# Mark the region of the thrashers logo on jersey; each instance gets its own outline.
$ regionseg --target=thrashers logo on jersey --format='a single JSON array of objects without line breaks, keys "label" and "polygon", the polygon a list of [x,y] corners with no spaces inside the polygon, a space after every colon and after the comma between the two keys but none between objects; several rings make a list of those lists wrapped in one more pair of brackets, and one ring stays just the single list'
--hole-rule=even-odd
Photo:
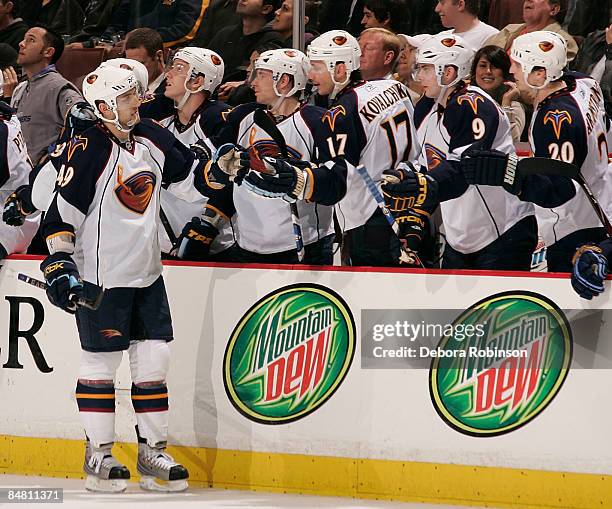
[{"label": "thrashers logo on jersey", "polygon": [[[255,129],[251,133],[250,145],[248,150],[250,159],[250,163],[251,169],[260,172],[268,173],[269,172],[262,160],[265,156],[270,157],[277,158],[281,157],[280,149],[276,143],[271,139],[253,140],[254,133]],[[297,159],[302,159],[302,154],[292,147],[287,146],[288,156]]]},{"label": "thrashers logo on jersey", "polygon": [[472,109],[475,115],[479,114],[478,113],[478,101],[484,102],[484,98],[478,94],[474,92],[467,92],[459,97],[457,100],[457,104],[461,105],[466,101]]},{"label": "thrashers logo on jersey", "polygon": [[341,115],[346,116],[347,113],[345,107],[341,105],[332,108],[326,112],[322,117],[322,122],[324,123],[327,121],[332,132],[335,128],[336,119]]},{"label": "thrashers logo on jersey", "polygon": [[123,167],[118,164],[118,174],[117,178],[118,184],[115,189],[115,193],[120,202],[128,209],[138,214],[143,214],[147,208],[152,198],[156,182],[156,175],[150,171],[141,171],[130,177],[125,181],[123,179]]},{"label": "thrashers logo on jersey", "polygon": [[551,123],[557,139],[559,140],[561,136],[561,129],[564,121],[568,122],[568,124],[572,124],[572,118],[569,112],[562,110],[554,110],[546,113],[543,120],[544,125]]},{"label": "thrashers logo on jersey", "polygon": [[446,158],[444,152],[434,146],[430,144],[425,144],[425,151],[426,153],[428,170],[432,170],[438,167]]}]

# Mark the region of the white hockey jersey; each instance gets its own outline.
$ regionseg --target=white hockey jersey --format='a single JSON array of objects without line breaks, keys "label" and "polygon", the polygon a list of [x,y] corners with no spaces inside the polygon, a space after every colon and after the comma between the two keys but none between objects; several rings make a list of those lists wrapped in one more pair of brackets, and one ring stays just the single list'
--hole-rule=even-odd
[{"label": "white hockey jersey", "polygon": [[82,278],[105,288],[122,287],[146,287],[153,283],[162,273],[161,254],[158,237],[160,190],[163,186],[187,201],[199,199],[201,195],[194,189],[194,175],[201,173],[200,162],[194,159],[193,153],[164,128],[149,120],[143,120],[131,131],[131,143],[119,144],[103,126],[98,125],[73,138],[66,149],[67,167],[58,177],[58,188],[43,223],[43,234],[45,238],[64,231],[74,231],[76,238],[74,258]]},{"label": "white hockey jersey", "polygon": [[354,168],[359,165],[363,165],[374,182],[380,186],[383,171],[396,167],[402,161],[414,161],[420,151],[416,136],[414,124],[414,110],[408,90],[404,85],[397,81],[381,79],[364,82],[344,90],[338,97],[334,105],[326,114],[326,118],[334,134],[332,139],[328,141],[332,155],[344,155],[349,163],[346,196],[336,206],[338,221],[343,231],[348,231],[365,224],[377,208],[377,203],[368,190],[364,181]]},{"label": "white hockey jersey", "polygon": [[[230,108],[220,101],[206,101],[194,115],[191,122],[186,125],[180,124],[175,115],[162,119],[159,123],[166,128],[181,142],[188,147],[199,141],[203,141],[213,153],[215,149],[210,138],[223,122],[222,114]],[[191,203],[180,199],[166,189],[161,189],[161,206],[168,219],[176,237],[178,237],[186,223],[194,217],[200,217],[207,201],[203,196],[201,200]],[[231,226],[228,222],[222,229],[211,245],[210,254],[215,254],[225,250],[234,244],[234,240]],[[163,252],[169,253],[172,248],[172,244],[164,228],[160,228],[160,244]]]},{"label": "white hockey jersey", "polygon": [[[257,196],[243,186],[233,185],[233,202],[237,213],[231,218],[237,244],[242,248],[253,253],[268,254],[289,251],[296,248],[289,204],[281,198],[265,198]],[[293,114],[278,123],[277,127],[285,139],[290,157],[311,162],[326,161],[331,158],[327,152],[326,138],[331,134],[322,120],[326,110],[310,105],[304,105]],[[227,126],[215,141],[217,145],[224,143],[233,142],[243,147],[256,150],[260,157],[268,156],[280,157],[280,149],[269,135],[254,123],[253,116],[256,105],[248,104],[232,110],[227,119]],[[299,199],[297,203],[301,224],[304,246],[313,243],[333,233],[333,207]]]},{"label": "white hockey jersey", "polygon": [[[20,122],[15,114],[7,118],[0,119],[0,203],[4,204],[9,195],[19,187],[28,183],[28,179],[32,166],[28,156],[26,144],[22,134]],[[40,214],[36,214],[27,218],[24,224],[19,227],[10,226],[0,220],[0,243],[9,254],[25,252],[36,232],[40,221]]]},{"label": "white hockey jersey", "polygon": [[444,161],[460,161],[462,152],[478,141],[483,149],[494,149],[507,153],[515,153],[508,118],[491,97],[479,88],[468,86],[456,91],[451,95],[445,109],[431,99],[423,98],[417,104],[415,118],[419,142],[422,148],[419,160],[420,165],[427,168],[440,183],[442,201],[440,205],[447,241],[452,248],[464,254],[474,253],[487,246],[523,218],[534,214],[534,206],[530,203],[523,202],[500,187],[467,185],[460,174],[457,179],[441,175],[449,166],[441,166]]},{"label": "white hockey jersey", "polygon": [[[535,157],[548,157],[575,164],[581,168],[581,172],[607,216],[612,218],[612,173],[608,160],[607,129],[603,97],[599,84],[590,77],[584,77],[574,74],[568,74],[564,76],[567,87],[553,94],[540,103],[534,113],[530,127],[530,143]],[[583,190],[576,184],[576,196],[562,206],[551,209],[537,207],[537,216],[540,234],[549,246],[569,234],[582,229],[602,227]]]}]

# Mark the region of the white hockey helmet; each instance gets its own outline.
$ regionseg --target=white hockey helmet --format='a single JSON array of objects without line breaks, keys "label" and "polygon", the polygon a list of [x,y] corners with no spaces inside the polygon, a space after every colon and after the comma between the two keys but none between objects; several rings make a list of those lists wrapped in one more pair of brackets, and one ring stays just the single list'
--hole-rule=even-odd
[{"label": "white hockey helmet", "polygon": [[[310,44],[307,51],[309,61],[323,61],[326,65],[334,85],[334,90],[330,96],[333,99],[342,88],[349,82],[351,73],[360,67],[361,50],[357,39],[347,32],[343,30],[333,30],[325,33],[314,39]],[[344,63],[347,70],[347,76],[344,82],[336,82],[334,74],[337,63]]]},{"label": "white hockey helmet", "polygon": [[[560,79],[563,74],[563,70],[567,63],[567,43],[564,38],[555,32],[545,31],[536,31],[519,36],[513,42],[510,53],[511,59],[521,65],[527,83],[531,88],[538,89],[543,88],[551,82]],[[528,80],[528,75],[537,67],[543,67],[546,71],[546,80],[542,86],[536,87],[530,84]]]},{"label": "white hockey helmet", "polygon": [[259,56],[254,63],[254,70],[263,69],[272,71],[273,86],[275,94],[279,97],[284,97],[277,88],[277,84],[283,74],[287,74],[293,77],[294,85],[292,89],[284,95],[285,96],[291,96],[304,89],[307,83],[307,64],[306,55],[300,51],[295,49],[276,49],[266,51]]},{"label": "white hockey helmet", "polygon": [[[136,77],[133,71],[119,67],[101,65],[86,76],[83,82],[83,95],[88,103],[93,107],[95,115],[102,120],[113,124],[119,131],[129,132],[133,126],[124,126],[119,123],[117,104],[117,98],[128,91],[135,90],[138,94],[140,86]],[[103,102],[107,104],[110,110],[114,115],[114,119],[108,119],[103,116],[98,107],[98,102]]]},{"label": "white hockey helmet", "polygon": [[146,67],[142,63],[132,59],[124,58],[115,58],[104,61],[100,66],[101,67],[109,66],[117,68],[124,68],[133,71],[141,89],[140,97],[144,98],[148,87],[149,76]]},{"label": "white hockey helmet", "polygon": [[[176,107],[180,109],[186,102],[190,94],[205,91],[213,93],[220,84],[224,75],[224,63],[221,57],[215,52],[206,48],[194,47],[186,47],[177,51],[173,57],[173,61],[177,59],[185,61],[188,65],[187,75],[184,86],[185,88],[185,94]],[[201,74],[204,78],[204,82],[197,90],[188,90],[187,85],[188,81],[195,78]]]},{"label": "white hockey helmet", "polygon": [[[415,65],[430,64],[434,65],[437,82],[441,87],[447,88],[452,86],[469,76],[472,62],[475,52],[460,36],[442,33],[433,36],[422,42],[417,51]],[[446,67],[453,65],[457,70],[457,76],[450,84],[443,84],[442,80],[444,73]]]}]

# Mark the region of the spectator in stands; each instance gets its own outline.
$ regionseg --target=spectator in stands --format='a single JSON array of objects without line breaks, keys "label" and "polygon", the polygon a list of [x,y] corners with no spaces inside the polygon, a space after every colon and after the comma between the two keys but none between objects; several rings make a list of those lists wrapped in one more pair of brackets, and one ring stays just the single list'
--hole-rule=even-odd
[{"label": "spectator in stands", "polygon": [[507,25],[512,24],[521,23],[523,19],[522,12],[523,4],[523,0],[490,0],[488,11],[488,15],[487,22],[491,25],[500,30]]},{"label": "spectator in stands", "polygon": [[114,11],[118,6],[121,0],[92,0],[86,4],[84,10],[85,16],[82,29],[70,38],[68,47],[79,48],[89,48],[94,47],[98,43],[101,36],[108,26],[111,20]]},{"label": "spectator in stands", "polygon": [[19,44],[22,40],[29,26],[19,16],[20,0],[0,0],[0,43],[5,43],[11,46],[17,51],[19,50]]},{"label": "spectator in stands", "polygon": [[249,58],[256,47],[268,41],[275,41],[280,45],[284,44],[281,35],[271,29],[272,22],[275,16],[275,12],[280,6],[281,0],[242,0],[237,4],[236,12],[242,21],[234,26],[227,27],[218,32],[211,42],[209,48],[221,56],[225,64],[225,76],[224,81],[237,81],[246,79],[246,69],[249,64]]},{"label": "spectator in stands", "polygon": [[321,5],[319,21],[319,32],[322,33],[335,29],[341,29],[346,30],[356,37],[362,30],[361,22],[363,15],[363,10],[364,0],[323,0]]},{"label": "spectator in stands", "polygon": [[4,97],[11,96],[11,106],[17,110],[17,116],[20,120],[30,159],[35,163],[45,154],[49,145],[56,140],[64,124],[65,116],[73,104],[83,99],[77,88],[58,73],[54,65],[61,56],[64,46],[61,36],[47,27],[35,25],[26,32],[24,39],[21,43],[17,63],[21,66],[28,79],[17,85],[17,76],[11,67],[3,72],[4,81]]},{"label": "spectator in stands", "polygon": [[420,83],[415,81],[413,76],[417,50],[421,43],[430,37],[430,34],[421,34],[414,36],[408,36],[403,34],[399,34],[400,39],[403,43],[400,52],[399,58],[396,67],[397,78],[408,87],[413,104],[416,104],[423,94],[423,89]]},{"label": "spectator in stands", "polygon": [[525,107],[518,101],[520,93],[510,72],[511,61],[507,53],[498,46],[490,45],[482,48],[476,52],[472,65],[471,74],[473,84],[485,91],[502,107],[510,122],[511,132],[514,143],[519,143],[526,121]]},{"label": "spectator in stands", "polygon": [[508,52],[513,42],[519,36],[531,32],[543,30],[555,32],[562,36],[567,41],[567,55],[568,61],[573,60],[577,53],[578,47],[576,42],[573,37],[562,29],[559,21],[564,19],[567,2],[567,0],[525,0],[523,6],[523,17],[524,23],[520,24],[512,24],[508,25],[497,34],[487,40],[486,45],[496,45],[502,47]]},{"label": "spectator in stands", "polygon": [[226,27],[234,25],[240,22],[240,18],[236,13],[236,9],[238,0],[211,0],[206,10],[199,30],[192,44],[201,47],[208,47],[211,41],[217,32]]},{"label": "spectator in stands", "polygon": [[[293,46],[293,0],[284,0],[280,7],[275,13],[275,17],[271,26],[274,31],[278,32],[283,40],[283,47],[292,48]],[[305,30],[305,42],[306,46],[318,35],[309,24],[309,17],[305,16],[304,22]]]},{"label": "spectator in stands", "polygon": [[447,28],[451,28],[446,32],[462,37],[475,51],[483,46],[484,41],[498,33],[497,29],[479,20],[478,15],[480,4],[480,0],[439,0],[435,10],[439,14],[442,25]]},{"label": "spectator in stands", "polygon": [[256,97],[250,85],[253,78],[252,73],[255,60],[265,51],[282,48],[276,41],[269,41],[259,46],[252,52],[247,70],[248,79],[232,82],[227,82],[221,85],[218,90],[218,99],[234,107],[244,103],[256,102]]},{"label": "spectator in stands", "polygon": [[138,28],[128,33],[126,37],[125,46],[125,57],[142,63],[147,69],[149,77],[148,89],[147,92],[152,95],[163,95],[165,91],[165,77],[164,73],[165,67],[163,43],[161,36],[158,32],[150,28]]},{"label": "spectator in stands", "polygon": [[25,22],[32,27],[35,24],[43,24],[52,30],[62,35],[71,35],[76,33],[82,29],[84,18],[84,14],[77,0],[22,0],[21,12]]},{"label": "spectator in stands", "polygon": [[360,67],[359,66],[363,80],[386,79],[393,79],[392,73],[400,53],[401,41],[399,37],[387,29],[381,28],[370,28],[363,31],[358,39],[361,50]]},{"label": "spectator in stands", "polygon": [[116,41],[122,39],[124,34],[136,28],[145,27],[151,28],[159,32],[166,47],[172,47],[189,43],[195,36],[201,24],[207,3],[205,0],[121,0],[112,17],[110,24],[101,37],[105,41]]},{"label": "spectator in stands", "polygon": [[410,24],[407,19],[409,16],[409,10],[405,0],[364,0],[362,24],[364,29],[380,27],[391,31],[395,33],[405,32]]}]

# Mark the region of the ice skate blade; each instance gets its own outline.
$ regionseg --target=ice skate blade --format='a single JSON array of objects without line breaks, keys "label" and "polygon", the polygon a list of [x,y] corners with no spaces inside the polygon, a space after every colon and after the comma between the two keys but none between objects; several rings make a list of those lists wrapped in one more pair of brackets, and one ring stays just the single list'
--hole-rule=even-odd
[{"label": "ice skate blade", "polygon": [[187,490],[188,486],[188,482],[184,479],[182,480],[164,481],[151,476],[145,476],[141,476],[139,484],[141,489],[146,491],[167,492],[179,492]]},{"label": "ice skate blade", "polygon": [[106,493],[119,493],[125,491],[127,487],[127,481],[124,479],[101,479],[93,475],[88,475],[85,484],[86,491]]}]

